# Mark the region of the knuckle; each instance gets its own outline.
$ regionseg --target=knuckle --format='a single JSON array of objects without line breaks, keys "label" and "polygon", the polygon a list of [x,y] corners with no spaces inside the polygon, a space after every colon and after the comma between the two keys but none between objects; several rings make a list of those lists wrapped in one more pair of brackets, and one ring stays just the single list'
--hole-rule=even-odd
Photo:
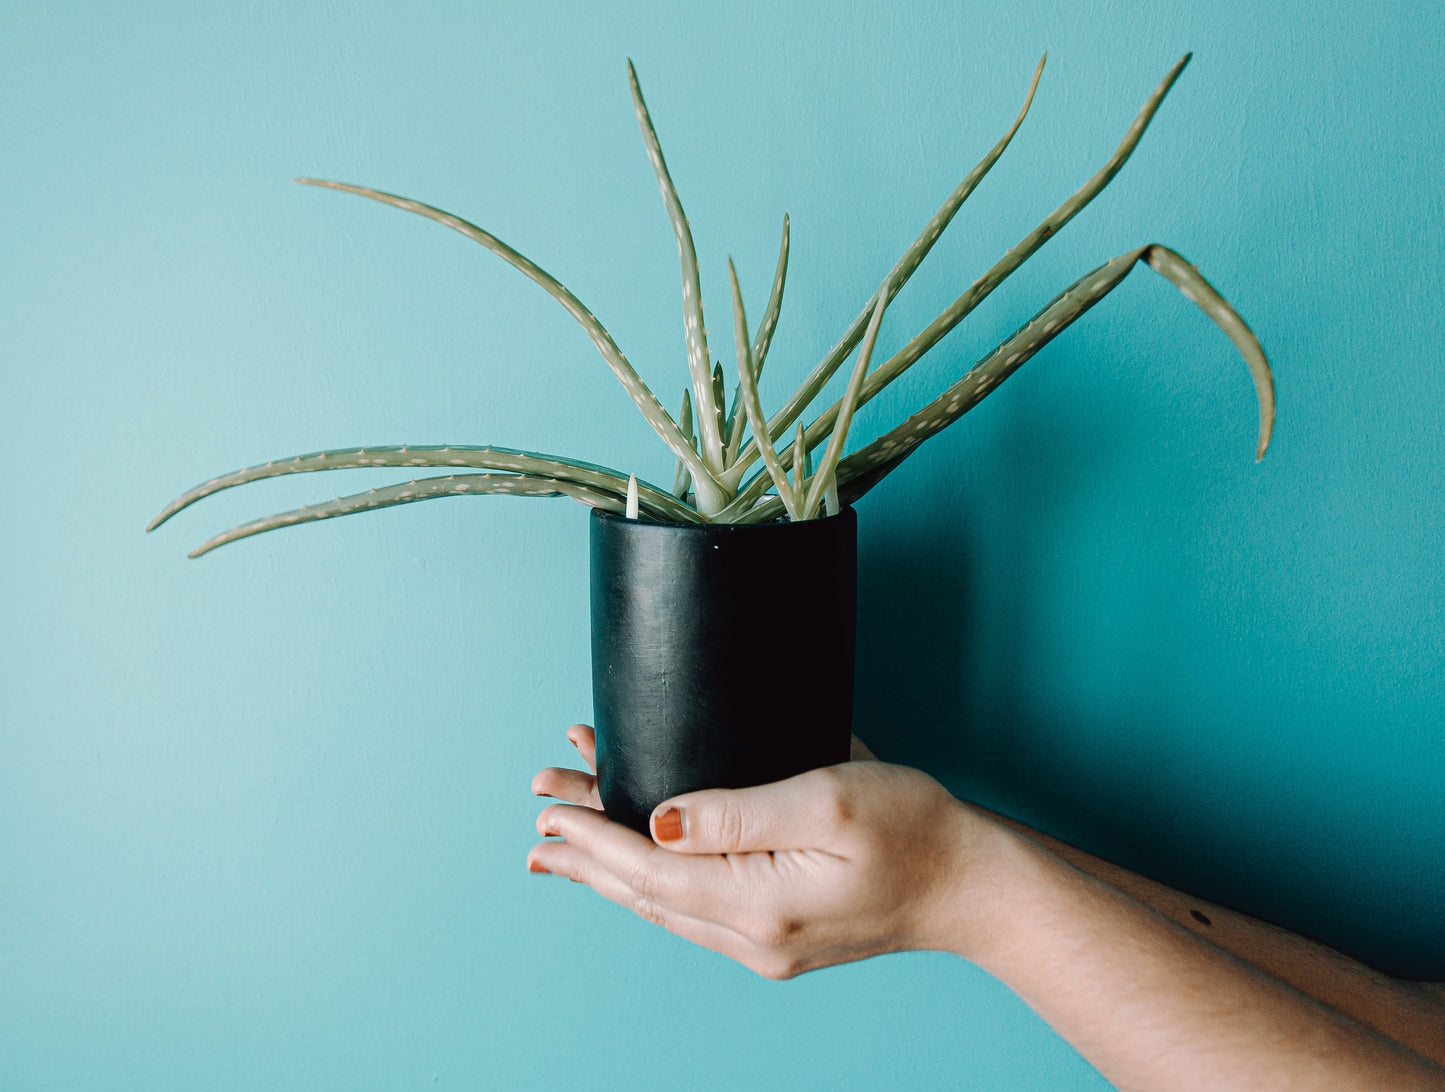
[{"label": "knuckle", "polygon": [[587,870],[584,863],[573,858],[569,855],[560,855],[554,860],[545,861],[545,866],[549,872],[558,877],[564,878],[574,883],[582,883],[590,885]]},{"label": "knuckle", "polygon": [[769,948],[768,923],[766,916],[753,914],[746,917],[740,922],[738,930],[750,943],[761,948]]},{"label": "knuckle", "polygon": [[804,927],[800,920],[784,915],[773,913],[761,913],[753,916],[746,922],[744,933],[747,939],[757,946],[772,952],[782,952],[790,946]]},{"label": "knuckle", "polygon": [[631,868],[627,877],[627,883],[638,899],[651,903],[655,903],[656,897],[656,885],[653,870],[645,860],[636,862]]},{"label": "knuckle", "polygon": [[758,960],[753,969],[762,976],[772,981],[784,981],[797,977],[805,968],[801,960],[791,956],[780,954],[770,954]]},{"label": "knuckle", "polygon": [[722,852],[737,852],[744,843],[745,822],[742,809],[734,796],[726,794],[721,797],[717,810],[715,822],[717,844]]},{"label": "knuckle", "polygon": [[666,922],[663,914],[655,899],[650,895],[639,891],[634,893],[631,905],[631,909],[637,916],[650,923],[656,925],[666,927]]},{"label": "knuckle", "polygon": [[846,778],[838,771],[829,767],[819,772],[824,776],[820,802],[823,818],[831,829],[839,829],[850,823],[855,816],[855,807],[850,787]]}]

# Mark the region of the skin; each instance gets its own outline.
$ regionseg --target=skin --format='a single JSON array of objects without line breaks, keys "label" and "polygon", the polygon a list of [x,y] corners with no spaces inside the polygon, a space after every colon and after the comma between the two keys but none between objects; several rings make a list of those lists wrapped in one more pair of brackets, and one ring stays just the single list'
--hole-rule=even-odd
[{"label": "skin", "polygon": [[1007,984],[1120,1089],[1445,1089],[1445,988],[1390,979],[1311,941],[1176,892],[960,801],[920,770],[879,762],[856,740],[853,761],[770,785],[686,794],[660,805],[652,818],[653,841],[604,817],[596,792],[593,729],[579,724],[567,732],[589,770],[550,768],[534,777],[533,793],[560,799],[537,818],[542,841],[527,856],[530,870],[569,877],[674,933],[774,979],[894,951],[938,949],[969,959]]}]

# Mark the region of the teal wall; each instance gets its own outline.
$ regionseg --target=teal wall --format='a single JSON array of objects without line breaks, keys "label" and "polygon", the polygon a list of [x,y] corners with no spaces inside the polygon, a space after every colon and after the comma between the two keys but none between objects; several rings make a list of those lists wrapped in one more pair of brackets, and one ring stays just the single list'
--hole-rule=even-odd
[{"label": "teal wall", "polygon": [[784,208],[793,216],[793,271],[763,395],[775,403],[859,308],[900,249],[1015,114],[1037,55],[1051,54],[1033,117],[885,321],[883,345],[899,346],[1104,161],[1154,82],[1188,49],[1195,58],[1117,183],[854,427],[870,436],[945,383],[1078,273],[1155,239],[1196,261],[1257,329],[1276,366],[1281,410],[1274,448],[1255,466],[1252,387],[1228,343],[1168,285],[1144,270],[863,503],[858,728],[883,755],[923,766],[957,789],[1199,893],[1300,929],[1397,972],[1445,978],[1445,713],[1442,235],[1442,19],[1438,3],[982,4],[904,4],[446,4],[16,5],[0,8],[0,1061],[4,1089],[354,1087],[1097,1087],[1095,1073],[999,984],[942,955],[898,956],[774,985],[647,926],[582,889],[526,875],[533,770],[572,758],[561,731],[590,714],[584,511],[567,501],[473,500],[419,506],[267,536],[188,562],[185,551],[242,519],[396,479],[388,474],[273,482],[210,500],[148,538],[140,529],[170,496],[211,474],[285,454],[360,443],[490,442],[560,451],[667,479],[671,465],[581,334],[550,300],[481,249],[421,219],[289,183],[313,173],[412,194],[481,221],[552,269],[587,301],[671,402],[685,382],[675,251],[628,104],[623,58],[635,58],[695,230],[717,348],[727,353],[725,256],[760,309]]}]

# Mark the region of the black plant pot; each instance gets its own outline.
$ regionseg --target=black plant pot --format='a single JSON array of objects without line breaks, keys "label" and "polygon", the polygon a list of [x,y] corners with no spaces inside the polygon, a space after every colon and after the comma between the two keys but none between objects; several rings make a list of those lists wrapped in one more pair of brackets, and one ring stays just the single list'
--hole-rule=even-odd
[{"label": "black plant pot", "polygon": [[852,717],[856,599],[856,515],[850,510],[821,520],[740,525],[683,524],[624,519],[594,509],[590,536],[593,687],[599,793],[608,816],[646,834],[655,805],[679,793],[714,787],[740,788],[773,781],[848,759]]}]

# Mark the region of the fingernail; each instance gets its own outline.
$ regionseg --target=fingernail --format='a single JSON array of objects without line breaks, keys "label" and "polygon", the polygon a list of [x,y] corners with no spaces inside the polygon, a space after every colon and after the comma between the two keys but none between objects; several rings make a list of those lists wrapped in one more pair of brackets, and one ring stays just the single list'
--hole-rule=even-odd
[{"label": "fingernail", "polygon": [[538,861],[533,860],[528,863],[529,872],[535,873],[550,874],[550,870],[545,867]]},{"label": "fingernail", "polygon": [[683,816],[681,811],[675,807],[668,807],[654,817],[653,826],[656,839],[660,842],[673,842],[682,839],[684,833]]}]

